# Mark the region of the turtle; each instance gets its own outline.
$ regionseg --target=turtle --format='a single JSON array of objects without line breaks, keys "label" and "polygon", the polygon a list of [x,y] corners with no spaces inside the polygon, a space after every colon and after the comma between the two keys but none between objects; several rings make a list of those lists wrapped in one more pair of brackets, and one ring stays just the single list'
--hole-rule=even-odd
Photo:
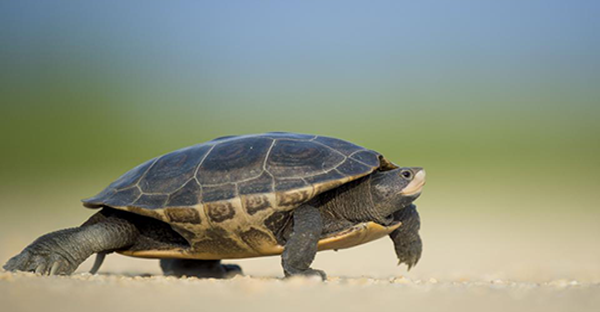
[{"label": "turtle", "polygon": [[222,278],[242,273],[240,266],[221,264],[221,260],[281,255],[284,276],[316,276],[326,279],[325,272],[310,267],[318,251],[349,248],[387,236],[391,237],[398,260],[411,268],[419,261],[422,251],[422,242],[419,234],[420,218],[413,201],[420,196],[425,180],[425,170],[420,167],[401,167],[386,159],[382,154],[341,139],[326,136],[279,132],[223,137],[168,153],[145,162],[124,174],[95,196],[82,200],[84,206],[98,211],[79,227],[64,229],[41,236],[3,266],[6,271],[28,271],[46,275],[70,275],[90,256],[98,254],[92,273],[98,270],[105,255],[114,252],[127,256],[160,259],[160,266],[166,275]]}]

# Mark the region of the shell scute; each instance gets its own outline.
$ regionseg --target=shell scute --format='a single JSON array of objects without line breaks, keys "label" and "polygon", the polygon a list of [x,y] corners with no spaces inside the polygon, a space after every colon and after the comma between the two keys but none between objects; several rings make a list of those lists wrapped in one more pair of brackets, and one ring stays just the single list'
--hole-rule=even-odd
[{"label": "shell scute", "polygon": [[378,153],[368,150],[363,150],[355,153],[350,156],[351,159],[354,159],[364,164],[369,166],[376,167],[380,165],[380,163],[379,159],[380,155]]},{"label": "shell scute", "polygon": [[146,193],[156,193],[169,194],[180,188],[184,182],[193,178],[197,165],[210,150],[210,146],[202,145],[196,145],[191,147],[185,148],[165,155],[159,158],[140,181],[139,185],[142,191]]},{"label": "shell scute", "polygon": [[265,249],[267,249],[262,246],[268,246],[266,247],[277,245],[277,241],[270,235],[261,230],[254,227],[249,228],[251,229],[241,232],[239,235],[243,242],[251,248],[256,251],[260,253]]},{"label": "shell scute", "polygon": [[336,187],[344,183],[347,177],[336,170],[332,170],[329,172],[305,178],[307,182],[312,184],[315,189],[315,194],[319,194],[325,191]]},{"label": "shell scute", "polygon": [[288,209],[292,209],[306,202],[311,198],[313,194],[313,190],[312,186],[306,188],[280,192],[276,192],[276,203],[278,208],[286,210]]},{"label": "shell scute", "polygon": [[272,176],[265,172],[264,171],[261,175],[255,178],[238,183],[238,191],[240,195],[250,194],[271,193],[274,189],[274,180]]},{"label": "shell scute", "polygon": [[241,198],[242,205],[246,211],[249,215],[253,215],[260,211],[262,211],[272,207],[272,204],[267,195],[261,194],[255,194],[253,195],[242,195]]},{"label": "shell scute", "polygon": [[214,202],[205,204],[205,208],[209,217],[211,221],[216,223],[220,223],[233,218],[236,212],[235,209],[231,203],[227,201],[223,201],[221,202]]},{"label": "shell scute", "polygon": [[196,177],[201,185],[210,185],[228,183],[233,183],[251,178],[260,175],[263,171],[263,163],[268,151],[273,143],[273,139],[258,137],[243,138],[245,139],[231,140],[220,143],[214,146],[214,147],[200,166],[197,172]]},{"label": "shell scute", "polygon": [[142,194],[132,205],[143,208],[161,207],[164,206],[168,199],[168,195],[158,194]]},{"label": "shell scute", "polygon": [[117,192],[105,200],[103,201],[106,205],[113,206],[111,205],[119,206],[124,205],[122,206],[130,205],[140,197],[141,191],[136,187],[130,187],[132,188],[125,189]]},{"label": "shell scute", "polygon": [[165,214],[170,222],[176,223],[193,224],[201,224],[201,218],[199,213],[197,209],[191,208],[168,208],[164,210]]},{"label": "shell scute", "polygon": [[338,171],[343,174],[347,176],[355,176],[365,172],[365,171],[369,171],[370,167],[364,164],[350,158],[349,158],[339,166],[335,169]]},{"label": "shell scute", "polygon": [[318,144],[310,141],[297,141],[285,139],[281,139],[276,141],[266,162],[266,168],[275,178],[298,177],[312,176],[323,172],[333,168],[344,160],[344,156],[328,148],[324,148]]},{"label": "shell scute", "polygon": [[170,207],[189,207],[197,205],[200,201],[199,195],[200,193],[200,187],[196,181],[193,179],[189,181],[180,189],[171,194],[165,206]]},{"label": "shell scute", "polygon": [[228,200],[237,197],[237,188],[235,184],[229,183],[215,186],[208,186],[202,187],[202,202],[207,203]]},{"label": "shell scute", "polygon": [[275,182],[275,186],[274,190],[277,192],[281,191],[285,191],[303,188],[309,186],[310,186],[305,180],[301,179],[282,179],[280,180],[276,180]]}]

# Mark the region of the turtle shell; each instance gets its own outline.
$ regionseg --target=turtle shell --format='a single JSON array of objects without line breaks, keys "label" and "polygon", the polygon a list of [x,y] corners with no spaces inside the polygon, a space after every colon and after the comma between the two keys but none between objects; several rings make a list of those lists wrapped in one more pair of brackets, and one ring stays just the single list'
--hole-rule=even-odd
[{"label": "turtle shell", "polygon": [[175,151],[150,160],[136,167],[123,175],[96,196],[83,200],[84,206],[91,208],[109,207],[151,217],[168,223],[191,243],[192,249],[202,254],[195,254],[197,258],[232,258],[265,255],[272,252],[272,247],[278,245],[272,233],[283,226],[289,216],[289,211],[310,200],[319,194],[369,174],[378,169],[386,170],[398,168],[378,153],[343,140],[321,136],[277,132],[262,134],[224,137]]},{"label": "turtle shell", "polygon": [[[271,207],[286,210],[304,203],[319,194],[343,184],[369,174],[380,167],[396,168],[378,153],[339,139],[327,137],[301,134],[275,132],[256,135],[234,136],[218,138],[208,142],[177,150],[150,160],[127,172],[94,197],[82,200],[85,207],[94,208],[105,206],[121,209],[137,208],[143,210],[165,209],[170,207],[183,208],[196,208],[200,206],[240,198],[250,199],[262,194],[273,194],[277,198]],[[261,209],[261,203],[251,200],[242,200],[248,214]]]}]

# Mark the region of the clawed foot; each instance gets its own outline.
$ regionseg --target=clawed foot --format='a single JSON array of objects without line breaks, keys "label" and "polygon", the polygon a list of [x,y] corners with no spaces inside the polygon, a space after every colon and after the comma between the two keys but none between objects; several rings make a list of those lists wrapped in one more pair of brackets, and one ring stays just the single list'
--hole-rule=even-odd
[{"label": "clawed foot", "polygon": [[231,264],[224,264],[222,266],[225,271],[225,278],[230,278],[239,275],[243,275],[243,272],[240,266],[239,265]]},{"label": "clawed foot", "polygon": [[419,234],[420,224],[420,219],[415,205],[412,205],[394,213],[394,218],[402,223],[401,227],[390,233],[390,237],[394,243],[395,252],[399,261],[398,265],[405,263],[409,270],[417,264],[421,256],[423,245]]},{"label": "clawed foot", "polygon": [[3,267],[6,271],[17,271],[32,272],[43,275],[68,275],[73,273],[77,268],[77,266],[70,263],[67,258],[55,252],[38,250],[33,250],[33,248],[27,248],[16,256],[10,259]]},{"label": "clawed foot", "polygon": [[289,278],[299,276],[307,277],[309,278],[314,277],[318,277],[322,280],[324,281],[328,278],[325,272],[321,270],[308,268],[310,269],[304,270],[286,270],[285,273],[286,278]]},{"label": "clawed foot", "polygon": [[420,246],[413,245],[411,246],[407,246],[404,250],[403,248],[403,252],[397,252],[398,260],[398,265],[402,264],[403,263],[407,265],[407,270],[409,270],[417,264],[420,258],[421,254],[421,250]]},{"label": "clawed foot", "polygon": [[240,266],[233,264],[220,264],[220,260],[209,260],[175,259],[161,259],[160,264],[165,275],[169,276],[184,277],[182,276],[204,278],[231,278],[237,275],[242,275],[243,273]]}]

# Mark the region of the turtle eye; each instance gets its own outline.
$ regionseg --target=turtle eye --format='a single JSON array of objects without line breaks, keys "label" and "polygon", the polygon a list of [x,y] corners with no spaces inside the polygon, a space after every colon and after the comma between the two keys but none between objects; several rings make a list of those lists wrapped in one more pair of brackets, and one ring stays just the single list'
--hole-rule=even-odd
[{"label": "turtle eye", "polygon": [[413,174],[412,173],[410,170],[405,169],[400,172],[400,174],[401,176],[408,180],[412,179]]}]

